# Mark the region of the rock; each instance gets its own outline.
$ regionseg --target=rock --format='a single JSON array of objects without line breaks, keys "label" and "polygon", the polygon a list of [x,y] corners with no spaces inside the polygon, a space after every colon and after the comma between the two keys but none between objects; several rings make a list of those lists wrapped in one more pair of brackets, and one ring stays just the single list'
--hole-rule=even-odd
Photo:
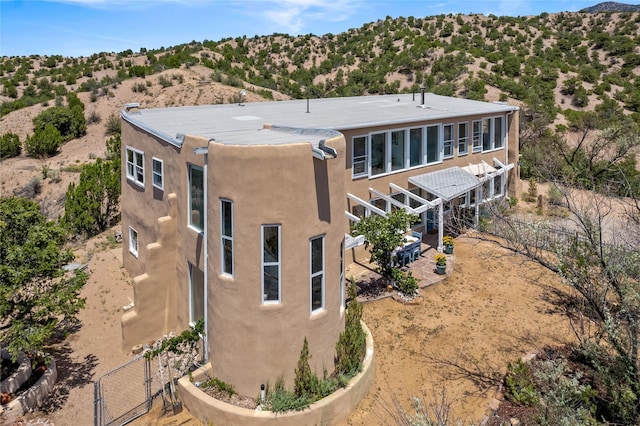
[{"label": "rock", "polygon": [[515,418],[510,418],[510,425],[513,426],[519,426],[521,422],[520,421],[519,419]]}]

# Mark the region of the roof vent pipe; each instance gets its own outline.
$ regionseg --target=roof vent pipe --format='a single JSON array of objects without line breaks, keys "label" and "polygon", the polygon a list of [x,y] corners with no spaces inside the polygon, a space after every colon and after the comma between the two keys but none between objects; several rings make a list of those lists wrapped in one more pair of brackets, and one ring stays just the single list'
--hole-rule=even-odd
[{"label": "roof vent pipe", "polygon": [[425,104],[425,89],[424,85],[422,85],[420,86],[421,96],[421,105],[424,106]]}]

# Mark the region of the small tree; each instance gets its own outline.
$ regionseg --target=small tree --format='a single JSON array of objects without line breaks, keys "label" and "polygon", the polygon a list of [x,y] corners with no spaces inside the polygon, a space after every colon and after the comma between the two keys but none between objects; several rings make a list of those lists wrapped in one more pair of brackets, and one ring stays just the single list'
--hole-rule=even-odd
[{"label": "small tree", "polygon": [[407,212],[403,209],[399,209],[389,213],[384,217],[376,214],[363,218],[359,222],[355,224],[352,230],[352,235],[364,235],[365,239],[365,248],[370,250],[371,256],[371,261],[376,263],[378,268],[378,272],[384,277],[389,280],[393,278],[393,254],[394,249],[401,245],[404,237],[403,235],[419,218],[415,215]]},{"label": "small tree", "polygon": [[66,272],[62,267],[73,260],[73,254],[63,248],[66,238],[66,231],[55,223],[46,221],[38,204],[25,198],[9,197],[0,199],[0,341],[7,345],[9,351],[14,357],[21,351],[38,351],[45,345],[61,321],[75,318],[80,309],[84,307],[84,299],[78,296],[87,279],[87,275],[80,271],[73,273]]},{"label": "small tree", "polygon": [[64,141],[66,141],[83,136],[86,132],[86,118],[85,120],[83,109],[74,104],[73,108],[61,107],[52,107],[43,111],[33,119],[34,129],[36,133],[40,130],[45,128],[48,124],[52,124],[58,131]]},{"label": "small tree", "polygon": [[356,374],[360,371],[366,348],[366,335],[362,327],[361,321],[362,313],[362,306],[357,299],[357,290],[354,278],[349,278],[348,293],[350,301],[347,308],[345,318],[345,329],[340,335],[336,347],[336,356],[334,361],[335,367],[335,374],[350,377]]},{"label": "small tree", "polygon": [[309,364],[309,360],[311,356],[309,353],[307,338],[305,336],[303,346],[297,366],[295,370],[294,387],[294,392],[298,397],[311,398],[315,395],[318,384],[318,377],[312,371]]},{"label": "small tree", "polygon": [[28,155],[34,157],[41,157],[52,156],[56,154],[63,140],[57,128],[52,124],[47,124],[43,129],[37,129],[34,135],[27,137],[25,144]]},{"label": "small tree", "polygon": [[121,192],[120,169],[120,163],[118,159],[110,161],[104,161],[98,158],[94,164],[83,165],[78,185],[71,183],[66,193],[65,212],[62,221],[67,228],[78,234],[88,237],[96,235],[114,225],[119,217],[118,205]]}]

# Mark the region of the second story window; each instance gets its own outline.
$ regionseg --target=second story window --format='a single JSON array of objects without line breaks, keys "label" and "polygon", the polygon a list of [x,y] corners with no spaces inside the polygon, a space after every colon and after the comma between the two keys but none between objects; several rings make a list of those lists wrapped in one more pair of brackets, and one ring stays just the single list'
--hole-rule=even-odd
[{"label": "second story window", "polygon": [[153,186],[163,191],[163,161],[154,157],[152,160],[152,182]]},{"label": "second story window", "polygon": [[469,138],[468,129],[468,122],[462,122],[458,124],[458,155],[463,155],[468,153],[468,142]]},{"label": "second story window", "polygon": [[203,231],[204,229],[205,208],[204,203],[204,172],[202,167],[196,166],[191,164],[188,166],[189,190],[189,225],[199,231]]},{"label": "second story window", "polygon": [[358,136],[353,138],[352,167],[352,177],[367,176],[368,174],[368,160],[367,149],[368,141],[366,136]]},{"label": "second story window", "polygon": [[453,157],[454,150],[453,146],[454,134],[454,128],[453,124],[447,124],[443,126],[443,142],[444,158],[449,158]]},{"label": "second story window", "polygon": [[228,200],[220,200],[221,222],[221,243],[222,271],[224,274],[233,275],[233,203]]},{"label": "second story window", "polygon": [[472,135],[473,151],[474,153],[482,151],[482,130],[481,121],[472,121]]},{"label": "second story window", "polygon": [[128,180],[132,181],[141,186],[144,186],[144,154],[143,152],[127,146],[126,151],[126,175]]},{"label": "second story window", "polygon": [[371,134],[371,148],[370,152],[371,156],[371,176],[386,173],[387,169],[387,156],[386,137],[386,133]]}]

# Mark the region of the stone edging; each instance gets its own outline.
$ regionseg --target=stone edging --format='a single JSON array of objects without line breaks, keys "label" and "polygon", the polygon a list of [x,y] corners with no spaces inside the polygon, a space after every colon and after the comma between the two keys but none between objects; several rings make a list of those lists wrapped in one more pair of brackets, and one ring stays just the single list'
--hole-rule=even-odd
[{"label": "stone edging", "polygon": [[[312,404],[306,410],[281,413],[277,413],[247,409],[223,402],[208,395],[193,384],[188,376],[181,378],[178,382],[180,397],[184,405],[193,416],[204,422],[214,422],[218,424],[250,425],[265,426],[277,424],[279,426],[297,426],[303,424],[335,424],[346,419],[367,393],[374,379],[374,352],[373,339],[370,331],[365,324],[361,322],[366,335],[366,351],[362,371],[353,378],[346,387],[338,390],[332,394]],[[192,373],[193,381],[205,381],[212,370],[210,362]]]}]

